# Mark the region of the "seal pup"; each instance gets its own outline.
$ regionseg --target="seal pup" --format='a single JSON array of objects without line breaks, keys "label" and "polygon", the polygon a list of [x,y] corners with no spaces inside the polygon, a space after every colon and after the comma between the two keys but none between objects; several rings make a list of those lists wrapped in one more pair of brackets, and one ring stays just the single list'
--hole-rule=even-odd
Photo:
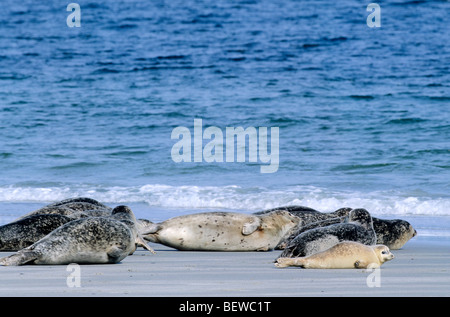
[{"label": "seal pup", "polygon": [[280,256],[281,257],[298,257],[307,256],[327,249],[342,241],[354,241],[369,245],[374,245],[376,242],[376,235],[373,228],[372,219],[368,211],[364,209],[353,209],[349,215],[349,221],[345,223],[341,223],[333,224],[328,226],[311,229],[300,234],[290,242]]},{"label": "seal pup", "polygon": [[73,220],[72,218],[62,215],[56,214],[39,214],[35,215],[32,215],[10,223],[0,226],[0,251],[17,251],[29,246],[42,238],[57,228],[66,223]]},{"label": "seal pup", "polygon": [[320,269],[326,269],[377,268],[381,266],[385,262],[393,259],[394,255],[390,251],[388,247],[384,245],[376,245],[368,246],[357,242],[347,241],[339,243],[328,249],[305,257],[285,258],[278,258],[274,265],[281,268],[291,266],[297,266],[305,268]]},{"label": "seal pup", "polygon": [[286,211],[278,210],[262,215],[256,215],[240,213],[226,212],[210,212],[185,215],[172,218],[157,224],[148,223],[151,225],[146,228],[147,233],[143,237],[149,241],[159,243],[180,250],[215,251],[265,251],[272,250],[284,236],[290,230],[298,224],[299,218]]},{"label": "seal pup", "polygon": [[402,248],[406,242],[407,242],[412,238],[417,235],[417,231],[414,229],[410,223],[404,220],[398,219],[394,219],[390,220],[386,219],[380,219],[372,216],[373,222],[373,226],[377,236],[377,243],[386,245],[392,250],[396,250]]},{"label": "seal pup", "polygon": [[[133,221],[126,219],[115,219],[113,215],[129,211],[124,208],[120,208],[110,217],[91,217],[74,220],[63,225],[53,231],[35,243],[28,247],[19,251],[14,254],[0,259],[0,265],[22,265],[27,264],[50,265],[55,265],[77,263],[81,264],[86,263],[95,264],[118,263],[126,257],[134,252],[138,243],[141,243],[137,229]],[[126,218],[126,216],[121,215],[117,215],[117,218]],[[153,251],[149,246],[149,251]]]}]

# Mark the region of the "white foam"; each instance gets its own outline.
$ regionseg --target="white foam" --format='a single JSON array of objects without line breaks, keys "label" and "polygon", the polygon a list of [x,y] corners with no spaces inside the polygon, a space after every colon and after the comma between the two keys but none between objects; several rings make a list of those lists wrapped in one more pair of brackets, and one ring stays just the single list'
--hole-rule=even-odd
[{"label": "white foam", "polygon": [[0,187],[0,202],[39,202],[46,203],[79,196],[91,197],[104,203],[145,203],[151,207],[170,208],[197,209],[211,208],[219,210],[223,209],[255,211],[289,205],[304,205],[325,212],[330,212],[342,207],[365,208],[375,215],[420,215],[435,216],[450,215],[450,198],[421,195],[410,195],[405,192],[373,192],[369,193],[337,191],[308,186],[296,186],[278,190],[256,187],[246,188],[234,185],[221,187],[209,186],[172,186],[160,184],[152,184],[141,186],[128,187],[89,185],[78,185],[47,187],[8,186]]}]

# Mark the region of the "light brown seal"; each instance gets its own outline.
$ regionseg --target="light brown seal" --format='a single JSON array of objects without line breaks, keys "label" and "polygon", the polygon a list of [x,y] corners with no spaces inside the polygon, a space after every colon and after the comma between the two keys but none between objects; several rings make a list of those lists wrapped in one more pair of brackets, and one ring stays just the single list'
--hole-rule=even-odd
[{"label": "light brown seal", "polygon": [[288,258],[278,258],[274,266],[281,267],[296,266],[305,268],[320,269],[331,269],[372,268],[378,268],[385,262],[393,259],[394,255],[390,251],[388,247],[384,245],[375,245],[369,246],[356,242],[348,241],[344,241],[324,251],[304,257]]},{"label": "light brown seal", "polygon": [[227,251],[265,251],[272,250],[289,231],[298,224],[299,218],[286,211],[275,211],[262,215],[256,215],[240,213],[226,212],[215,212],[199,213],[180,216],[172,218],[157,224],[150,224],[150,228],[145,229],[148,234],[144,234],[144,238],[149,241],[163,244],[179,250]]}]

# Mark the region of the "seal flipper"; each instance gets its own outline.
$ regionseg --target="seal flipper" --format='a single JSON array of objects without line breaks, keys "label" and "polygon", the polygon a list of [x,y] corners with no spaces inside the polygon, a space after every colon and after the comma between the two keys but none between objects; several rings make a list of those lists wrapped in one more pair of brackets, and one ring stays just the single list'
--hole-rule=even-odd
[{"label": "seal flipper", "polygon": [[357,260],[356,262],[355,260],[354,266],[355,268],[360,269],[366,268],[367,269],[369,265],[369,263],[365,260]]},{"label": "seal flipper", "polygon": [[143,237],[139,234],[138,235],[136,239],[136,243],[137,245],[142,247],[149,251],[153,254],[157,254],[156,253],[146,242]]},{"label": "seal flipper", "polygon": [[108,261],[110,263],[117,263],[120,259],[123,254],[124,251],[123,248],[121,248],[117,246],[113,246],[107,251]]},{"label": "seal flipper", "polygon": [[34,251],[24,249],[12,255],[6,257],[0,258],[0,265],[7,266],[18,266],[26,264],[35,260],[39,257],[38,253]]},{"label": "seal flipper", "polygon": [[244,223],[242,230],[242,234],[245,235],[249,235],[256,231],[256,230],[260,228],[261,224],[261,220],[259,218],[255,218],[254,221],[250,222]]}]

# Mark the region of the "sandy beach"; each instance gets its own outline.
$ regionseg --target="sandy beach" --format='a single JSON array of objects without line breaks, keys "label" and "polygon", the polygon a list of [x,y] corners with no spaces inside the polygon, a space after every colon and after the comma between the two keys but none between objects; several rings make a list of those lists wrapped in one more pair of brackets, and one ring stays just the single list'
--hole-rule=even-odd
[{"label": "sandy beach", "polygon": [[[415,237],[399,250],[394,250],[395,259],[384,264],[379,271],[355,270],[310,270],[295,268],[279,269],[272,264],[281,251],[261,252],[182,252],[157,244],[149,244],[157,251],[155,256],[141,248],[118,264],[106,265],[81,265],[77,268],[65,266],[38,266],[0,267],[0,297],[20,297],[24,296],[39,297],[111,297],[115,296],[126,297],[148,296],[153,297],[248,297],[353,296],[361,297],[376,296],[408,297],[415,296],[450,296],[450,244],[448,239],[443,240],[425,237]],[[2,257],[13,253],[1,252]]]}]

